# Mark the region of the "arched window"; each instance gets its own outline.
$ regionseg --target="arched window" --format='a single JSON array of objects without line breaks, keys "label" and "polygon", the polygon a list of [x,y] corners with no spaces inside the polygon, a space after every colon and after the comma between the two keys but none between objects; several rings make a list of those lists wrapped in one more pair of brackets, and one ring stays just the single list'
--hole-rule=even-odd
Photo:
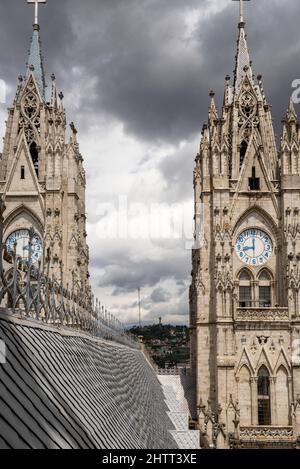
[{"label": "arched window", "polygon": [[251,307],[252,305],[252,295],[251,280],[251,276],[248,271],[244,270],[240,273],[239,280],[239,306],[242,308]]},{"label": "arched window", "polygon": [[241,426],[250,426],[252,419],[252,410],[251,393],[250,376],[250,372],[247,366],[243,365],[239,372],[238,379],[238,399],[240,403],[243,403],[240,408],[240,422]]},{"label": "arched window", "polygon": [[242,141],[240,147],[240,170],[243,164],[244,160],[248,147],[248,145],[246,141]]},{"label": "arched window", "polygon": [[39,173],[39,159],[37,145],[35,142],[32,142],[30,146],[30,152],[31,156],[35,171],[38,177]]},{"label": "arched window", "polygon": [[259,306],[262,308],[266,308],[271,307],[272,303],[271,286],[271,277],[268,271],[264,270],[263,270],[259,276]]},{"label": "arched window", "polygon": [[262,366],[259,370],[258,375],[257,385],[258,407],[258,424],[263,426],[264,425],[271,425],[271,413],[270,390],[270,378],[269,373],[266,367]]},{"label": "arched window", "polygon": [[251,276],[248,271],[244,270],[243,270],[240,275],[239,277],[240,281],[249,281],[250,283],[251,277]]},{"label": "arched window", "polygon": [[282,364],[277,371],[275,384],[276,400],[277,425],[284,426],[290,425],[290,401],[288,379],[288,373],[285,367]]}]

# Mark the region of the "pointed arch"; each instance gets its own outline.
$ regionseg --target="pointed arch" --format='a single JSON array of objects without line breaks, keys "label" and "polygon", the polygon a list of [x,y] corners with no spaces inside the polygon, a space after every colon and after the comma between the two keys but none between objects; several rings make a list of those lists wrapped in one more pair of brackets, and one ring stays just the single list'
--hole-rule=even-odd
[{"label": "pointed arch", "polygon": [[257,373],[257,376],[269,376],[270,374],[270,372],[267,366],[264,363],[260,365]]},{"label": "pointed arch", "polygon": [[51,142],[50,141],[47,145],[46,150],[46,154],[49,155],[53,154],[54,152],[53,146]]},{"label": "pointed arch", "polygon": [[42,105],[43,101],[43,97],[41,93],[41,91],[38,85],[33,71],[31,71],[26,78],[22,92],[20,96],[20,101],[22,100],[24,96],[29,92],[27,91],[34,91],[38,96],[39,100]]},{"label": "pointed arch", "polygon": [[[14,175],[19,164],[21,158],[23,157],[23,161],[28,165],[33,185],[35,190],[39,193],[39,187],[34,168],[31,155],[29,146],[26,137],[25,130],[26,129],[22,128],[18,135],[16,149],[15,153],[15,157],[7,176],[6,181],[5,190],[5,194],[9,191],[13,183],[14,179]],[[35,134],[33,140],[36,136]],[[38,138],[35,140],[38,141]]]},{"label": "pointed arch", "polygon": [[263,208],[257,205],[253,205],[246,210],[237,220],[234,225],[232,231],[232,236],[234,236],[244,221],[253,214],[257,215],[258,213],[262,217],[265,223],[266,227],[266,231],[269,231],[269,235],[271,239],[275,238],[277,244],[280,244],[281,239],[280,232],[275,222],[268,212]]},{"label": "pointed arch", "polygon": [[267,367],[263,363],[258,370],[257,379],[257,386],[258,408],[258,424],[262,426],[271,425],[271,401],[270,378],[270,373]]},{"label": "pointed arch", "polygon": [[260,270],[257,275],[259,295],[259,306],[262,308],[268,308],[272,306],[273,300],[273,275],[271,271],[267,268],[265,267]]},{"label": "pointed arch", "polygon": [[267,368],[269,373],[272,374],[274,369],[274,367],[271,362],[265,349],[263,346],[257,362],[256,369],[255,369],[257,376],[258,374],[258,372],[261,367],[264,366]]},{"label": "pointed arch", "polygon": [[288,386],[289,375],[288,371],[282,363],[277,370],[276,375],[275,387],[276,399],[277,420],[277,424],[281,426],[286,426],[290,424],[290,413],[289,411],[290,407],[289,384]]},{"label": "pointed arch", "polygon": [[251,381],[250,383],[251,375],[249,367],[245,364],[243,364],[239,371],[238,378],[238,401],[242,403],[240,410],[240,422],[241,426],[247,426],[251,425],[252,404]]},{"label": "pointed arch", "polygon": [[274,275],[272,271],[269,267],[265,266],[263,266],[257,273],[257,279],[260,279],[263,273],[266,272],[270,278],[270,280],[273,280],[274,279]]},{"label": "pointed arch", "polygon": [[76,248],[74,247],[77,247],[79,243],[74,234],[71,237],[71,238],[69,242],[69,248],[74,249]]},{"label": "pointed arch", "polygon": [[53,238],[49,232],[48,232],[45,237],[45,241],[47,242],[51,242],[53,239]]},{"label": "pointed arch", "polygon": [[62,148],[60,142],[56,142],[54,150],[54,153],[60,153],[62,152]]},{"label": "pointed arch", "polygon": [[254,376],[255,374],[255,370],[249,355],[246,349],[246,347],[244,347],[242,351],[240,359],[235,372],[235,376],[238,377],[240,371],[243,366],[246,366],[249,370],[251,376]]},{"label": "pointed arch", "polygon": [[[7,231],[9,227],[13,225],[17,218],[23,214],[27,215],[35,229],[38,231],[39,235],[43,238],[44,232],[44,224],[40,218],[28,207],[24,204],[20,204],[20,205],[11,211],[6,217],[4,221],[4,231],[5,235],[8,235]],[[28,228],[30,227],[29,225]]]},{"label": "pointed arch", "polygon": [[282,365],[288,372],[289,377],[291,374],[291,368],[289,360],[285,351],[283,347],[281,347],[276,363],[274,369],[274,375],[276,375],[278,371],[278,370]]},{"label": "pointed arch", "polygon": [[241,276],[246,275],[252,280],[254,280],[254,277],[252,271],[247,267],[241,267],[239,271],[238,270],[236,278],[241,280]]},{"label": "pointed arch", "polygon": [[253,304],[254,295],[253,288],[253,284],[254,278],[252,272],[247,268],[245,267],[240,270],[238,277],[237,277],[239,285],[238,289],[239,299],[239,307],[242,308],[248,308],[252,306]]}]

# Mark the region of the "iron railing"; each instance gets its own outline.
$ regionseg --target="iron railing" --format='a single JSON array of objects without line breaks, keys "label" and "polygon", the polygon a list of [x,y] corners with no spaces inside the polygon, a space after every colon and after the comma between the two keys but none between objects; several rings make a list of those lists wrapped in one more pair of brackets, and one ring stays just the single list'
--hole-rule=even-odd
[{"label": "iron railing", "polygon": [[[63,283],[63,265],[60,261],[59,270],[59,279],[52,274],[50,249],[43,253],[43,267],[40,260],[36,266],[33,262],[33,240],[35,233],[33,228],[29,229],[28,257],[25,261],[18,256],[16,250],[16,243],[13,250],[8,252],[7,247],[3,240],[3,233],[5,204],[0,197],[0,304],[1,308],[25,318],[35,319],[49,325],[71,328],[98,337],[118,342],[139,349],[139,345],[134,337],[126,332],[124,325],[97,300],[90,291],[86,292],[81,288],[81,284],[72,275],[72,285],[65,287]],[[10,267],[7,272],[5,268],[4,259],[9,259]]]}]

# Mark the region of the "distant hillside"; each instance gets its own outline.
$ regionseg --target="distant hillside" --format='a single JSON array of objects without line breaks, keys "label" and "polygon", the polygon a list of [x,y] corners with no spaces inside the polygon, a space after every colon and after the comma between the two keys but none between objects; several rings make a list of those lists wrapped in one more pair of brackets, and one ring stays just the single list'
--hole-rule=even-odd
[{"label": "distant hillside", "polygon": [[134,327],[129,330],[134,335],[139,337],[143,342],[148,352],[157,365],[162,368],[166,368],[178,366],[186,366],[189,362],[189,330],[187,326],[175,326],[169,325],[158,324],[154,325],[149,325],[141,327]]}]

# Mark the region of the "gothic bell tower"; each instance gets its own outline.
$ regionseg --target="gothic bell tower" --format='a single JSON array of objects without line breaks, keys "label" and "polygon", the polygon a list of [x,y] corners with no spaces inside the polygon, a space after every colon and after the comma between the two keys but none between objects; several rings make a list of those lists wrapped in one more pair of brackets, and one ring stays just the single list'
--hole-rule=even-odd
[{"label": "gothic bell tower", "polygon": [[[219,116],[212,91],[207,123],[203,127],[200,146],[194,173],[195,215],[196,221],[203,207],[203,239],[193,252],[192,260],[193,266],[190,294],[191,364],[195,375],[199,426],[202,434],[211,445],[220,446],[295,446],[300,433],[300,374],[299,347],[300,329],[299,276],[300,248],[299,213],[300,205],[299,126],[292,101],[285,118],[280,152],[277,151],[270,106],[266,97],[261,76],[254,77],[248,48],[243,11],[243,1],[241,5],[234,78],[226,77],[222,110]],[[201,236],[196,222],[196,238]]]},{"label": "gothic bell tower", "polygon": [[19,256],[25,260],[28,255],[29,228],[34,228],[34,262],[43,262],[43,253],[49,252],[51,257],[51,271],[58,276],[63,272],[64,285],[76,281],[82,292],[89,291],[89,277],[88,270],[89,254],[86,239],[85,190],[86,183],[82,157],[77,140],[77,131],[73,123],[70,126],[70,138],[66,143],[66,114],[63,101],[63,94],[57,92],[56,80],[53,74],[49,84],[46,78],[41,50],[40,33],[37,12],[38,3],[45,3],[40,0],[27,3],[35,3],[36,10],[26,74],[19,77],[19,83],[13,104],[9,110],[3,151],[0,162],[0,193],[5,203],[4,238],[8,252],[15,247]]}]

